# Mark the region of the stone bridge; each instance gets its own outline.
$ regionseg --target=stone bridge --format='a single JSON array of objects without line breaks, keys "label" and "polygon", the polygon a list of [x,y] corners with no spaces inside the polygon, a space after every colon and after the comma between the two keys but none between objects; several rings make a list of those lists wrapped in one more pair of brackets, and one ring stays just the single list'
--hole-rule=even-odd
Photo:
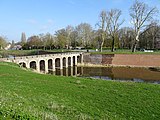
[{"label": "stone bridge", "polygon": [[11,62],[17,63],[18,64],[23,67],[35,69],[38,72],[44,71],[42,72],[48,73],[49,70],[55,71],[56,68],[63,69],[63,67],[68,68],[69,66],[73,67],[71,66],[77,66],[78,63],[83,63],[83,53],[81,52],[69,52],[67,53],[60,53],[52,54],[38,55],[28,56],[24,56],[9,58],[0,58],[0,61]]}]

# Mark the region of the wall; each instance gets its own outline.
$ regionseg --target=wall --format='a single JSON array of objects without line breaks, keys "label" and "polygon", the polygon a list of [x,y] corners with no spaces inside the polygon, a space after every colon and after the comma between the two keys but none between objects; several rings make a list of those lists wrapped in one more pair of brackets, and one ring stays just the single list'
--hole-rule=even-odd
[{"label": "wall", "polygon": [[84,55],[84,63],[97,64],[106,65],[123,66],[129,66],[146,67],[160,67],[160,55],[153,55],[149,54],[151,55],[137,54],[111,54],[107,55],[107,54],[102,55],[86,54],[88,55]]}]

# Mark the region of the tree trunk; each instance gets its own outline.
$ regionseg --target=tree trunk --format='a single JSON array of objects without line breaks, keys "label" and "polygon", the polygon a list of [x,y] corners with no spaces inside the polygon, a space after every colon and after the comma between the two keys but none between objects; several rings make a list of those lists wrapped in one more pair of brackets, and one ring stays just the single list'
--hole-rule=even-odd
[{"label": "tree trunk", "polygon": [[103,41],[100,46],[100,52],[102,52],[103,45]]},{"label": "tree trunk", "polygon": [[99,44],[99,51],[102,52],[103,50],[104,39],[105,39],[103,36],[103,34],[100,39],[103,39],[98,41],[100,41]]},{"label": "tree trunk", "polygon": [[132,52],[136,52],[137,42],[136,40],[132,48]]},{"label": "tree trunk", "polygon": [[153,39],[152,44],[152,49],[155,49],[155,36],[153,36],[152,41]]},{"label": "tree trunk", "polygon": [[140,33],[139,28],[136,36],[135,42],[132,49],[132,52],[136,52],[137,45],[139,41],[139,35]]},{"label": "tree trunk", "polygon": [[111,52],[114,52],[115,50],[115,39],[116,38],[112,37],[112,45]]}]

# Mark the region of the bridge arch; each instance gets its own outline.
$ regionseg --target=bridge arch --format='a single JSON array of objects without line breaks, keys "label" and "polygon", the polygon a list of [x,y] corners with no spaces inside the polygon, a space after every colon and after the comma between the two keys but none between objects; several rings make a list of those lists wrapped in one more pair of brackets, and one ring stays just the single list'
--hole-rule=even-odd
[{"label": "bridge arch", "polygon": [[83,55],[81,54],[77,56],[77,63],[82,63],[83,61]]},{"label": "bridge arch", "polygon": [[37,66],[36,61],[32,61],[29,63],[29,67],[36,70]]},{"label": "bridge arch", "polygon": [[21,62],[19,63],[20,67],[22,67],[26,68],[27,67],[26,62]]},{"label": "bridge arch", "polygon": [[45,71],[45,67],[47,67],[45,64],[45,60],[40,60],[39,64],[40,70],[41,71]]},{"label": "bridge arch", "polygon": [[71,66],[72,59],[71,61],[72,57],[68,57],[68,66]]},{"label": "bridge arch", "polygon": [[68,62],[67,64],[67,58],[65,57],[63,57],[63,67],[67,67]]},{"label": "bridge arch", "polygon": [[53,59],[48,59],[48,66],[45,67],[48,67],[49,70],[53,69]]},{"label": "bridge arch", "polygon": [[78,54],[77,59],[77,63],[81,63],[81,58]]},{"label": "bridge arch", "polygon": [[76,58],[77,57],[73,56],[73,66],[77,65],[76,64]]},{"label": "bridge arch", "polygon": [[61,64],[60,63],[60,58],[56,58],[55,61],[55,66],[56,68],[60,68]]}]

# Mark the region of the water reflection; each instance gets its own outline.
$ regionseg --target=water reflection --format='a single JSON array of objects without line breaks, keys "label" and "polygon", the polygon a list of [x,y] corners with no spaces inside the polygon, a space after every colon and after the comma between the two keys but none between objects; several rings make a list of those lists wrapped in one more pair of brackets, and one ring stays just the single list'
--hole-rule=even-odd
[{"label": "water reflection", "polygon": [[64,68],[62,69],[56,68],[56,71],[49,70],[49,74],[57,75],[62,76],[79,76],[83,75],[83,67],[79,67],[75,66],[73,67]]},{"label": "water reflection", "polygon": [[65,76],[74,76],[89,77],[97,79],[110,80],[130,81],[139,82],[148,82],[158,84],[160,84],[160,72],[150,70],[146,68],[136,68],[118,67],[84,67],[78,67],[74,66],[76,67],[70,67],[66,69],[67,68],[61,69],[63,70],[58,69],[57,68],[55,72],[51,71],[48,72],[51,74]]}]

